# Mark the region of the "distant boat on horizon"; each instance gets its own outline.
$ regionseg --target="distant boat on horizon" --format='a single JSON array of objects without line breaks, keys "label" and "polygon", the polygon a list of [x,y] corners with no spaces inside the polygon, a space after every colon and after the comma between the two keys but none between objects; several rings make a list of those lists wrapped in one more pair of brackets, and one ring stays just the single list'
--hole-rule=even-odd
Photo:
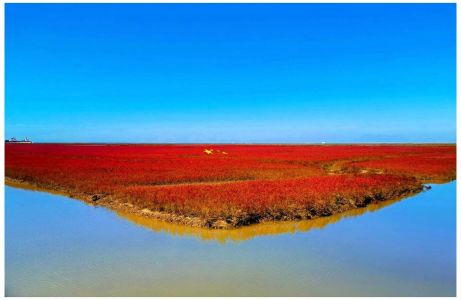
[{"label": "distant boat on horizon", "polygon": [[6,140],[5,139],[5,143],[25,143],[29,144],[33,142],[31,141],[27,138],[26,138],[23,140],[18,140],[14,137],[10,138],[12,139]]}]

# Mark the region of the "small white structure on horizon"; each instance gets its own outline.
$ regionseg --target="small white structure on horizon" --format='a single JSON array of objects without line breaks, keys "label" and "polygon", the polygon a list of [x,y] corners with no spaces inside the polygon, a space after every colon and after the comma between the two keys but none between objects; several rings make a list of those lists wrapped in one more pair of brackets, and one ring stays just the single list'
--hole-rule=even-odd
[{"label": "small white structure on horizon", "polygon": [[26,138],[23,140],[18,140],[14,137],[10,138],[12,139],[6,140],[5,139],[5,143],[26,143],[28,144],[33,142],[31,141],[27,138]]}]

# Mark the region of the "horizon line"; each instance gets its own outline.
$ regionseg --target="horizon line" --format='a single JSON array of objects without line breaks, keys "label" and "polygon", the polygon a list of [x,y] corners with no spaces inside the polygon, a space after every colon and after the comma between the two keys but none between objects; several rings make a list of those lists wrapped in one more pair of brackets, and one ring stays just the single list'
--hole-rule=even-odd
[{"label": "horizon line", "polygon": [[[200,142],[196,143],[178,142],[32,142],[32,144],[82,144],[105,145],[321,145],[325,146],[330,145],[456,145],[456,142],[330,142],[332,143],[324,142],[320,142],[292,143],[276,143],[254,142],[237,142],[233,143],[211,142]],[[4,144],[22,144],[20,143],[8,142],[4,141]]]}]

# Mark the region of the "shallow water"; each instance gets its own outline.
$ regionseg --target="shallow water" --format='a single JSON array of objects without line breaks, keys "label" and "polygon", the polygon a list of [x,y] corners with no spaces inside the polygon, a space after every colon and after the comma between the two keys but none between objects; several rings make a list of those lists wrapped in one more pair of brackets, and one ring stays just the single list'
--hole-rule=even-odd
[{"label": "shallow water", "polygon": [[400,201],[389,201],[336,216],[309,221],[262,224],[229,231],[197,229],[116,213],[61,196],[9,187],[5,187],[6,215],[5,239],[6,273],[6,296],[13,296],[222,296],[454,296],[456,292],[456,183],[452,182],[444,185],[432,185],[434,189]]}]

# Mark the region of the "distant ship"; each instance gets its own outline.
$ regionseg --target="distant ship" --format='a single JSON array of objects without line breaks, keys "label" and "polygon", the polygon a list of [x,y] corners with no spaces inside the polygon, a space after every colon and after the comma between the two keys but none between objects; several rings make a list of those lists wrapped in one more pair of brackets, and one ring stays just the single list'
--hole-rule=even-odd
[{"label": "distant ship", "polygon": [[27,138],[26,138],[23,140],[18,140],[14,137],[8,140],[5,140],[5,143],[20,143],[25,144],[23,143],[29,144],[33,142],[31,141]]}]

